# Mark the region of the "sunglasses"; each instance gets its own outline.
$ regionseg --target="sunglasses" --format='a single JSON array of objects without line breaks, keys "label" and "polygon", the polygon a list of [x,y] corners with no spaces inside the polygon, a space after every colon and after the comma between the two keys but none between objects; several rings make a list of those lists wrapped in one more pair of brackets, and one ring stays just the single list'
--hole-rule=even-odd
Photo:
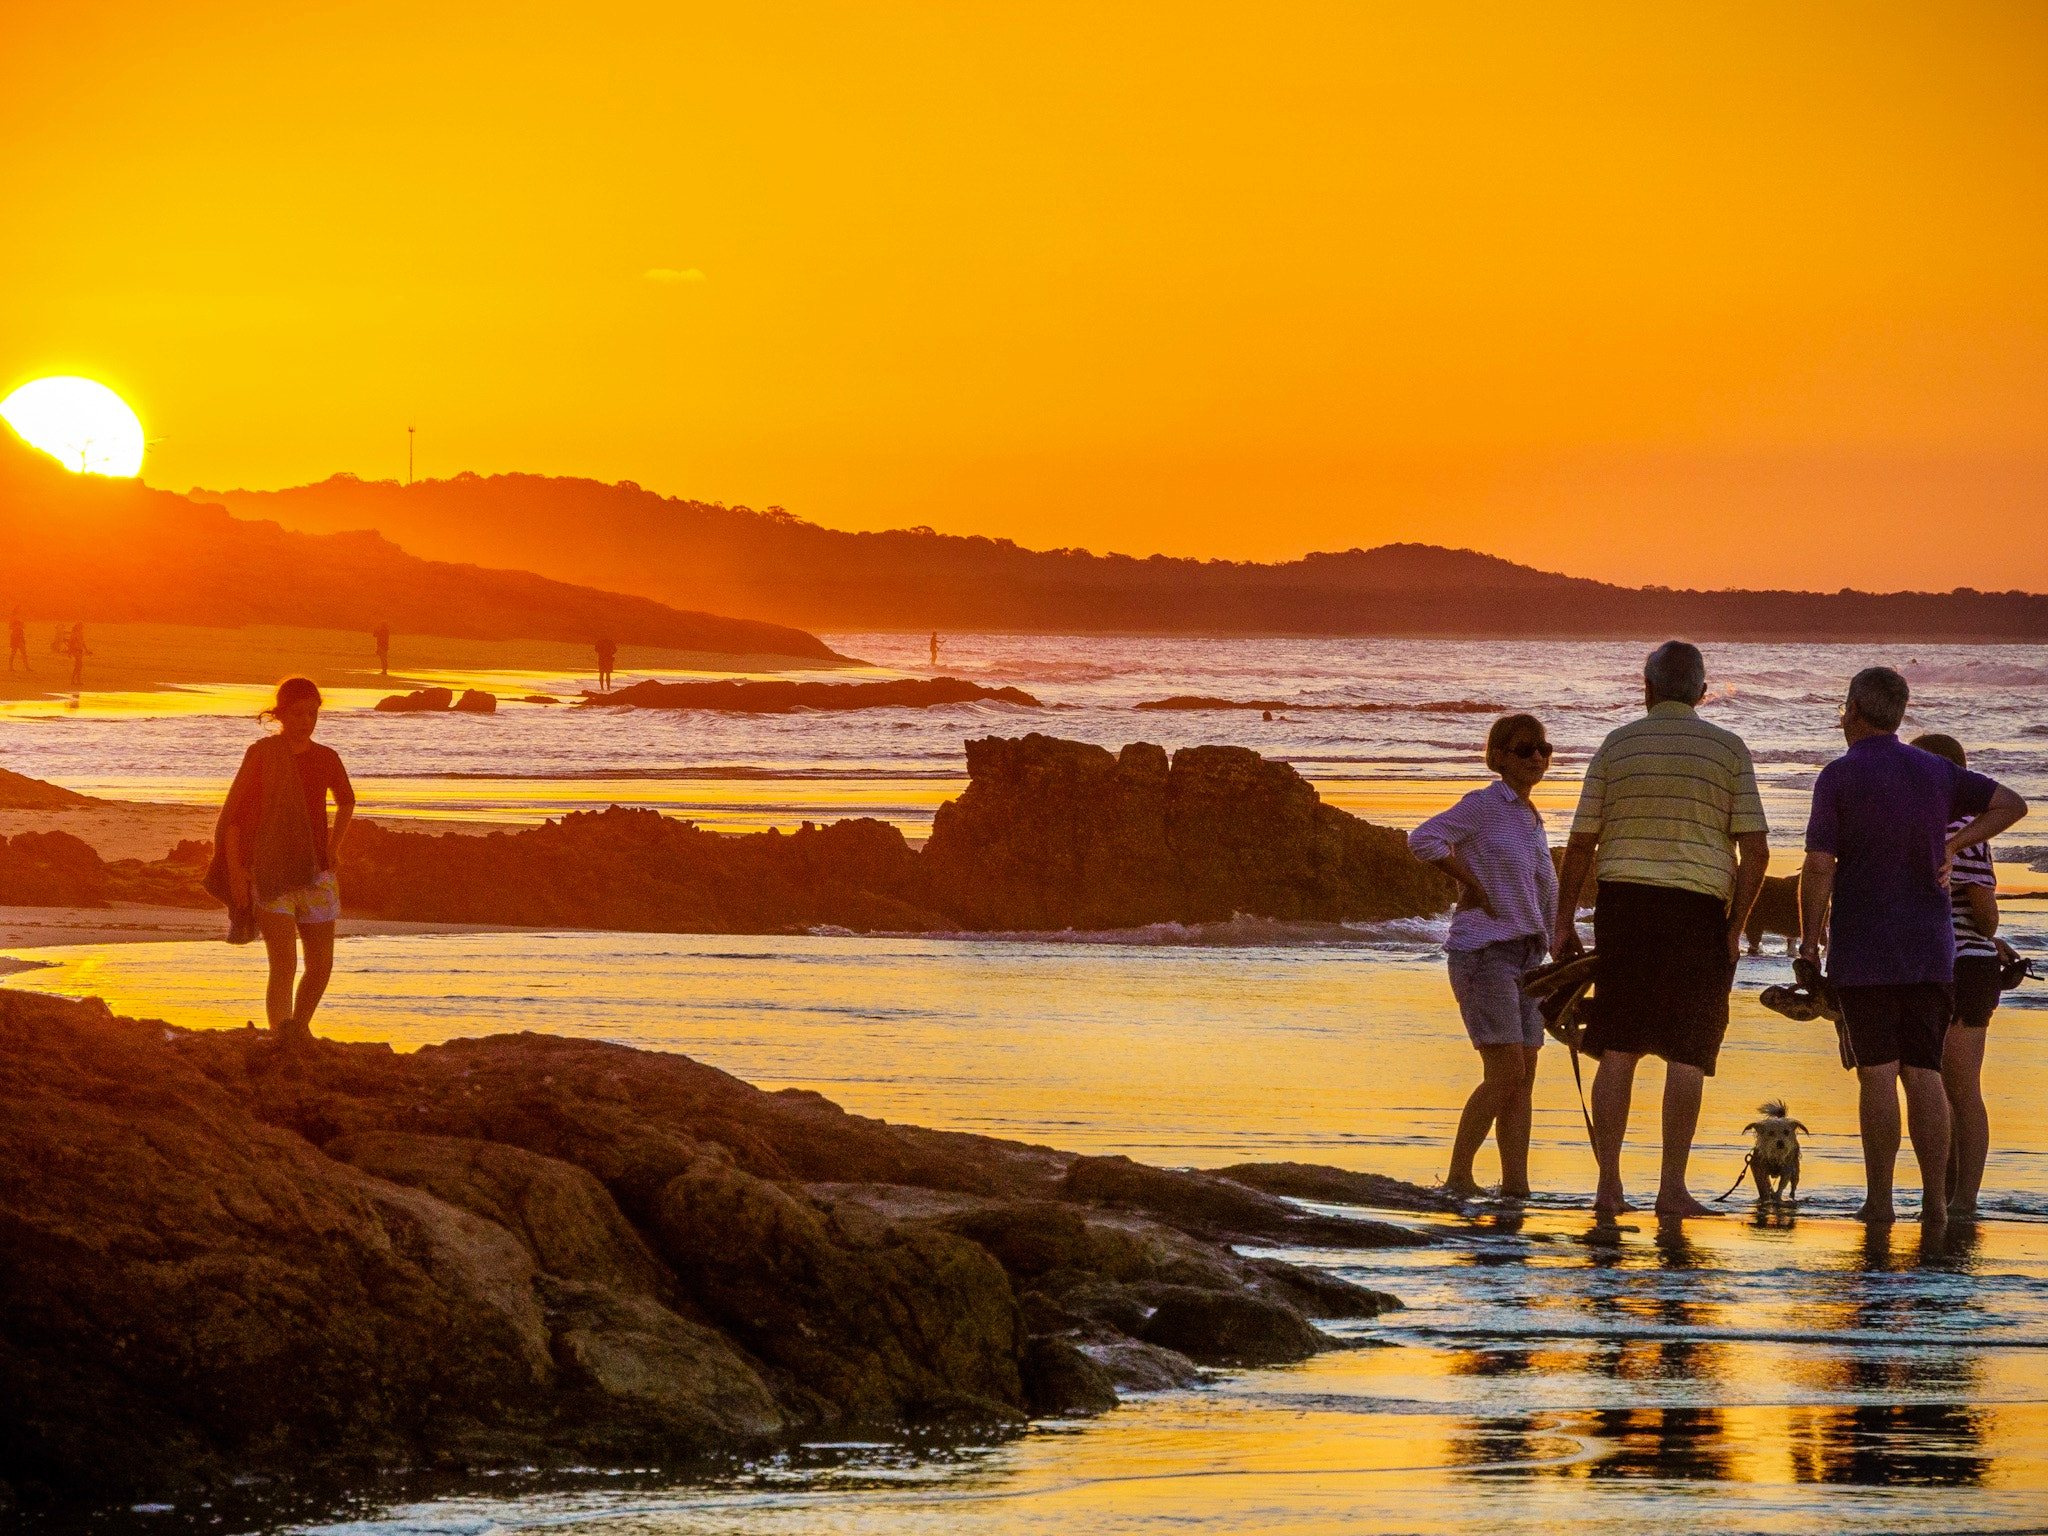
[{"label": "sunglasses", "polygon": [[1506,749],[1511,754],[1526,761],[1539,757],[1549,759],[1553,753],[1553,746],[1547,742],[1523,743]]}]

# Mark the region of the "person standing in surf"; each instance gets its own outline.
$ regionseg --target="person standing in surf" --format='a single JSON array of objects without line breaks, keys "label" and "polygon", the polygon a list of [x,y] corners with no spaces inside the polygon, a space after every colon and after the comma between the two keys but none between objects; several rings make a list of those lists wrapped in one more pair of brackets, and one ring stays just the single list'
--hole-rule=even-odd
[{"label": "person standing in surf", "polygon": [[1748,913],[1762,885],[1769,858],[1767,829],[1749,749],[1736,734],[1697,718],[1696,707],[1706,693],[1704,660],[1697,647],[1674,639],[1650,654],[1643,669],[1646,716],[1609,733],[1587,768],[1560,878],[1552,951],[1562,959],[1580,951],[1575,909],[1586,877],[1598,870],[1594,925],[1599,967],[1582,1049],[1599,1060],[1590,1104],[1599,1174],[1594,1211],[1607,1219],[1628,1209],[1620,1168],[1637,1062],[1648,1053],[1665,1059],[1662,1160],[1656,1213],[1677,1218],[1707,1214],[1687,1188],[1687,1168],[1706,1078],[1713,1075],[1728,1022],[1729,997]]},{"label": "person standing in surf", "polygon": [[[1948,1165],[1948,1215],[1951,1220],[1974,1220],[1988,1151],[1990,1126],[1980,1083],[1990,1022],[2001,1001],[2004,963],[2014,952],[1996,937],[2000,922],[1995,870],[1988,842],[1957,848],[1950,874],[1949,893],[1955,950],[1952,1011],[1942,1049],[1942,1074],[1952,1120]],[[1959,741],[1944,733],[1919,734],[1908,744],[1946,759],[1959,769],[1967,769],[1967,754]],[[1969,822],[1959,817],[1944,830],[1950,835],[1964,830]]]},{"label": "person standing in surf", "polygon": [[[323,700],[318,687],[307,677],[288,677],[278,685],[274,702],[260,717],[276,725],[276,733],[252,744],[245,754],[219,818],[214,861],[205,885],[237,914],[252,913],[268,952],[267,1018],[271,1030],[286,1044],[311,1041],[310,1023],[331,978],[336,920],[339,916],[338,855],[354,812],[355,796],[343,762],[335,750],[313,740]],[[304,973],[296,977],[299,947],[304,946]],[[332,826],[328,825],[327,806],[330,794],[336,807]]]},{"label": "person standing in surf", "polygon": [[1525,713],[1498,718],[1487,734],[1485,762],[1498,778],[1417,827],[1407,838],[1415,856],[1449,874],[1461,888],[1446,944],[1449,982],[1471,1042],[1481,1057],[1483,1078],[1467,1099],[1455,1137],[1445,1188],[1460,1197],[1481,1193],[1473,1173],[1473,1160],[1490,1129],[1494,1131],[1501,1164],[1500,1195],[1524,1199],[1531,1193],[1527,1169],[1533,1083],[1545,1033],[1537,1001],[1521,992],[1522,974],[1543,963],[1557,908],[1558,883],[1542,816],[1530,794],[1546,773],[1553,753],[1540,721]]},{"label": "person standing in surf", "polygon": [[1908,1129],[1922,1178],[1922,1226],[1947,1224],[1951,1115],[1943,1073],[1945,1043],[1955,1005],[1956,950],[1951,885],[1959,851],[1986,842],[2027,815],[2027,803],[2010,789],[1897,738],[1910,696],[1907,681],[1894,669],[1867,667],[1852,677],[1839,720],[1847,751],[1823,768],[1815,782],[1800,880],[1801,958],[1818,964],[1823,928],[1826,934],[1826,974],[1840,998],[1843,1030],[1858,1079],[1859,1123],[1866,1171],[1866,1198],[1857,1218],[1878,1226],[1895,1221],[1893,1187],[1901,1134],[1899,1096],[1903,1087]]}]

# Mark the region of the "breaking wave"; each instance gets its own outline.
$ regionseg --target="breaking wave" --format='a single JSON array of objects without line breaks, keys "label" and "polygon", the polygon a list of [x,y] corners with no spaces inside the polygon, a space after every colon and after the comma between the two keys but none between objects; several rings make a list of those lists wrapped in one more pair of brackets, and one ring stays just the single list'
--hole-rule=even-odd
[{"label": "breaking wave", "polygon": [[[1397,919],[1374,923],[1340,923],[1278,920],[1240,915],[1223,922],[1185,924],[1169,922],[1122,929],[1038,931],[1026,930],[952,930],[894,933],[885,936],[952,942],[1097,945],[1135,947],[1273,948],[1347,948],[1393,953],[1427,953],[1441,947],[1449,931],[1447,917]],[[807,931],[816,937],[857,937],[856,931],[825,924]]]}]

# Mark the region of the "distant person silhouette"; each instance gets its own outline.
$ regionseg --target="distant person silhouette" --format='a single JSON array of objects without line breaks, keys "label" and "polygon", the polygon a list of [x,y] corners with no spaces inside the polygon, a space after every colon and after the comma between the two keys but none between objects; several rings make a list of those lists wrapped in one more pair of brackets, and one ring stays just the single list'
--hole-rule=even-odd
[{"label": "distant person silhouette", "polygon": [[380,623],[372,632],[380,668],[380,674],[389,677],[390,627],[387,623]]},{"label": "distant person silhouette", "polygon": [[13,672],[15,659],[18,654],[24,671],[32,674],[33,669],[29,661],[25,622],[19,607],[12,612],[9,623],[9,638],[8,671]]},{"label": "distant person silhouette", "polygon": [[85,625],[80,622],[74,624],[63,646],[63,652],[72,659],[71,685],[74,689],[83,688],[83,663],[86,656],[92,654],[85,644]]},{"label": "distant person silhouette", "polygon": [[934,632],[930,638],[930,664],[935,670],[939,663],[940,642],[938,633]]},{"label": "distant person silhouette", "polygon": [[608,638],[601,638],[595,644],[599,673],[600,691],[608,693],[611,689],[613,666],[617,652],[616,643]]}]

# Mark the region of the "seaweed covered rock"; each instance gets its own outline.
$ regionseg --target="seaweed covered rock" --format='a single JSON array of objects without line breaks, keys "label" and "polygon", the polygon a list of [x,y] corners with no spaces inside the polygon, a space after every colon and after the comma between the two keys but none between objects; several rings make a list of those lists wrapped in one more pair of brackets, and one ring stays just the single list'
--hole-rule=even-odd
[{"label": "seaweed covered rock", "polygon": [[1105,928],[1227,920],[1239,914],[1285,920],[1347,921],[1419,916],[1442,909],[1451,895],[1446,878],[1412,858],[1403,836],[1325,804],[1293,768],[1241,747],[1201,746],[1167,754],[1149,743],[1133,743],[1119,751],[1034,734],[1019,738],[982,738],[966,743],[970,783],[963,795],[941,807],[922,857],[930,903],[971,927],[1028,929]]}]

